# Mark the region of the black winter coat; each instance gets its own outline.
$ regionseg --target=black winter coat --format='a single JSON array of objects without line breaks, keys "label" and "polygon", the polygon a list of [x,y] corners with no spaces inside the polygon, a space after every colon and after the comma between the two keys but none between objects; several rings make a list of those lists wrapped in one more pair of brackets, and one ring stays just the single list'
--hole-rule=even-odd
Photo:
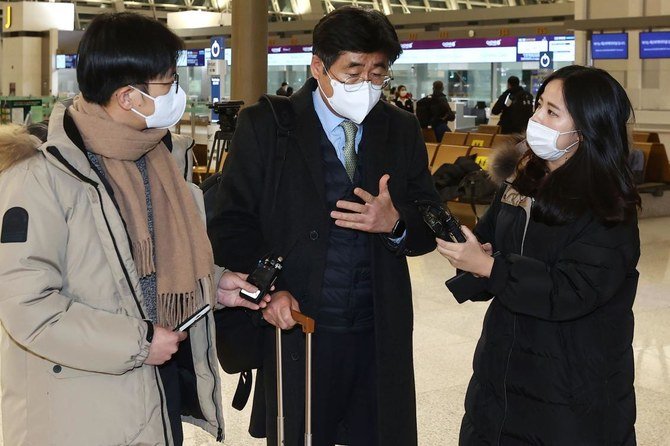
[{"label": "black winter coat", "polygon": [[[521,86],[517,86],[503,92],[492,108],[491,113],[494,115],[501,115],[498,125],[500,125],[502,134],[525,133],[527,128],[528,122],[533,113],[532,104],[527,107],[514,106],[515,103],[522,103],[525,97],[530,97],[530,102],[532,102],[532,96],[524,90]],[[509,107],[505,103],[509,95],[512,103]]]},{"label": "black winter coat", "polygon": [[406,98],[404,104],[400,97],[399,97],[395,99],[394,100],[394,104],[398,107],[411,113],[414,113],[414,104],[412,99],[408,98]]},{"label": "black winter coat", "polygon": [[451,109],[447,97],[442,93],[433,92],[430,108],[431,114],[431,119],[430,126],[435,127],[444,122],[450,122],[455,120],[455,114]]},{"label": "black winter coat", "polygon": [[[233,270],[249,272],[260,257],[269,251],[288,253],[276,290],[289,290],[298,301],[303,312],[314,317],[320,300],[331,217],[325,199],[322,152],[320,146],[321,125],[313,106],[312,93],[317,87],[316,81],[310,78],[303,88],[290,97],[296,116],[296,127],[280,170],[276,142],[276,128],[269,107],[263,102],[246,108],[240,113],[231,151],[226,160],[213,220],[209,228],[216,262]],[[412,350],[413,314],[410,281],[406,259],[406,255],[421,255],[435,249],[434,236],[425,224],[413,202],[418,199],[439,201],[428,168],[427,153],[417,118],[392,105],[379,101],[363,122],[362,153],[365,175],[361,186],[374,195],[378,194],[379,180],[384,173],[390,173],[389,188],[392,200],[406,224],[407,232],[403,243],[393,248],[383,235],[364,234],[370,241],[376,343],[379,440],[380,445],[416,446],[416,410]],[[285,434],[287,446],[303,445],[304,419],[304,336],[298,327],[283,334]],[[250,432],[257,437],[268,436],[268,444],[276,445],[276,384],[275,380],[274,327],[266,327],[264,365],[257,376]],[[278,188],[274,187],[277,175],[281,175]]]},{"label": "black winter coat", "polygon": [[491,207],[476,227],[476,233],[481,242],[489,242],[502,254],[495,259],[488,290],[494,297],[484,319],[483,330],[474,356],[474,373],[468,388],[460,437],[460,445],[554,445],[558,446],[605,445],[636,445],[634,425],[635,419],[634,369],[632,345],[634,323],[632,309],[638,278],[639,238],[637,222],[606,225],[588,214],[565,226],[550,226],[531,220],[526,224],[531,200],[518,194],[511,186],[503,185]]}]

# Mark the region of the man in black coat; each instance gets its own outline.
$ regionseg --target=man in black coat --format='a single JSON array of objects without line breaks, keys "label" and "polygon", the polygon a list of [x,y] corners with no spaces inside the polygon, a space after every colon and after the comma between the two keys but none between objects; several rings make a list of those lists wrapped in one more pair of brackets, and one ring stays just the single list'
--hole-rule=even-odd
[{"label": "man in black coat", "polygon": [[499,123],[502,134],[525,133],[528,124],[528,121],[533,114],[533,96],[525,90],[520,84],[519,78],[511,75],[508,79],[507,88],[498,99],[490,112],[494,115],[501,115]]},{"label": "man in black coat", "polygon": [[433,129],[438,142],[442,140],[443,134],[450,131],[447,122],[455,121],[455,113],[451,110],[447,96],[444,93],[444,85],[442,81],[435,81],[433,84],[433,88],[432,99],[430,104],[431,120],[430,124]]},{"label": "man in black coat", "polygon": [[283,329],[285,445],[303,444],[304,418],[304,335],[295,326],[290,310],[295,308],[316,319],[313,366],[313,445],[417,445],[416,412],[412,351],[413,312],[406,256],[424,254],[435,248],[434,238],[414,205],[415,200],[439,201],[428,170],[427,154],[417,118],[379,100],[382,90],[390,81],[390,65],[401,53],[397,35],[384,14],[345,6],[325,16],[314,29],[314,54],[311,64],[312,77],[291,99],[295,125],[284,153],[277,148],[277,129],[269,106],[263,101],[242,111],[217,195],[215,215],[209,229],[217,263],[248,272],[267,251],[286,257],[283,270],[263,318],[271,325],[265,327],[264,365],[258,372],[250,432],[255,437],[268,436],[268,444],[276,444],[276,409],[275,325]]},{"label": "man in black coat", "polygon": [[289,94],[288,93],[288,89],[291,87],[289,87],[287,82],[282,82],[281,86],[277,89],[275,94],[278,96],[285,96],[287,97],[291,95]]}]

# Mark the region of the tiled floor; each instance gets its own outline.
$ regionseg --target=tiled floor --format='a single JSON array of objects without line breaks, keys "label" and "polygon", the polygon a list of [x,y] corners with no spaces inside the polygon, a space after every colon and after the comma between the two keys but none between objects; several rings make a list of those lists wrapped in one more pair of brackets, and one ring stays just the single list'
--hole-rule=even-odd
[{"label": "tiled floor", "polygon": [[[471,374],[473,352],[481,331],[482,319],[488,304],[473,303],[457,304],[443,285],[444,280],[453,275],[453,268],[435,252],[422,257],[409,259],[414,293],[415,321],[415,363],[418,409],[419,444],[423,446],[456,445],[466,387]],[[642,254],[638,267],[641,274],[634,310],[636,319],[634,346],[636,363],[637,423],[638,444],[642,446],[670,446],[670,218],[640,220]],[[227,405],[227,446],[264,446],[264,441],[251,439],[246,432],[249,410],[239,413]],[[195,429],[189,429],[187,446],[214,446],[211,438]],[[229,403],[236,383],[235,377],[225,376],[224,400]]]},{"label": "tiled floor", "polygon": [[[458,306],[443,285],[444,280],[453,275],[453,268],[438,254],[432,253],[423,257],[411,259],[410,264],[414,293],[415,319],[415,365],[417,386],[419,443],[424,446],[456,445],[466,386],[470,376],[473,351],[480,333],[482,320],[487,304],[468,303]],[[636,386],[638,414],[637,422],[638,444],[645,446],[670,446],[670,218],[641,220],[642,256],[638,268],[641,274],[635,306],[636,325],[635,330]],[[226,404],[226,446],[264,446],[264,441],[250,438],[246,431],[250,408],[238,413],[229,406],[237,380],[235,376],[225,375],[223,397]],[[216,444],[211,437],[198,429],[186,426],[187,446],[212,446]]]}]

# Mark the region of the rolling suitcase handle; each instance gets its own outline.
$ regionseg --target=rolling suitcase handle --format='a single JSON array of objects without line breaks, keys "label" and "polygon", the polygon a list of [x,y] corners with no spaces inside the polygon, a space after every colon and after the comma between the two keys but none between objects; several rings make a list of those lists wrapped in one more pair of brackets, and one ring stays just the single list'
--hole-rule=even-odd
[{"label": "rolling suitcase handle", "polygon": [[[311,358],[312,336],[315,330],[315,320],[295,310],[291,310],[292,318],[302,327],[302,331],[306,334],[306,381],[305,404],[305,446],[312,446],[311,414]],[[277,402],[278,406],[277,425],[277,430],[278,446],[285,446],[284,429],[283,397],[282,358],[281,329],[276,326],[276,348],[277,374]]]}]

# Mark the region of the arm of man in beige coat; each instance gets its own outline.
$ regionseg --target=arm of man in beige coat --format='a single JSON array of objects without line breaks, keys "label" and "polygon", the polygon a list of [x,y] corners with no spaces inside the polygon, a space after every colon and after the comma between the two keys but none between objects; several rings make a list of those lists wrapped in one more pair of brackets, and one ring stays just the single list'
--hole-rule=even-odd
[{"label": "arm of man in beige coat", "polygon": [[[0,243],[0,321],[13,340],[28,351],[47,360],[73,368],[104,373],[120,374],[143,364],[149,353],[150,344],[146,338],[148,326],[141,318],[95,308],[72,296],[65,295],[61,291],[68,279],[63,275],[66,247],[71,234],[66,222],[66,212],[61,206],[43,158],[36,156],[0,175],[0,215],[5,215],[7,210],[15,207],[24,208],[28,216],[26,242]],[[100,289],[91,277],[91,293],[100,293],[114,299],[114,289]],[[93,246],[92,250],[103,250],[102,246]],[[99,240],[90,240],[94,244]]]}]

